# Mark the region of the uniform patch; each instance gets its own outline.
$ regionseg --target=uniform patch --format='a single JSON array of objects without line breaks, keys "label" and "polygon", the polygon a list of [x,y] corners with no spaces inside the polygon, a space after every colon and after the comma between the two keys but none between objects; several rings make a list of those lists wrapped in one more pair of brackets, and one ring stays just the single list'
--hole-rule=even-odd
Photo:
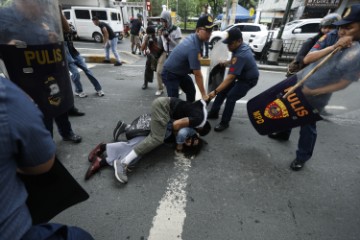
[{"label": "uniform patch", "polygon": [[234,56],[231,60],[231,64],[235,64],[237,62],[237,58],[235,57]]},{"label": "uniform patch", "polygon": [[322,42],[326,39],[327,35],[327,34],[324,35],[317,41]]},{"label": "uniform patch", "polygon": [[289,117],[289,114],[286,105],[279,99],[277,99],[267,105],[265,109],[264,114],[265,116],[271,119],[279,119]]},{"label": "uniform patch", "polygon": [[350,15],[351,11],[351,10],[350,6],[345,13],[343,17],[344,18]]},{"label": "uniform patch", "polygon": [[211,24],[213,21],[213,20],[211,16],[209,14],[208,19],[208,20]]}]

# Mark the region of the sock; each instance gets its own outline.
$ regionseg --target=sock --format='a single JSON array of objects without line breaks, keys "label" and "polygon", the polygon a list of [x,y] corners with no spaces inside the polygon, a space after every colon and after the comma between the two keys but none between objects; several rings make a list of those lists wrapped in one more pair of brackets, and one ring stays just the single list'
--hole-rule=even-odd
[{"label": "sock", "polygon": [[129,165],[132,161],[138,157],[138,155],[136,154],[134,150],[132,150],[124,159],[122,162],[122,163],[126,163],[124,164]]},{"label": "sock", "polygon": [[102,158],[100,162],[100,166],[102,167],[106,166],[110,166],[109,165],[106,160],[105,158]]}]

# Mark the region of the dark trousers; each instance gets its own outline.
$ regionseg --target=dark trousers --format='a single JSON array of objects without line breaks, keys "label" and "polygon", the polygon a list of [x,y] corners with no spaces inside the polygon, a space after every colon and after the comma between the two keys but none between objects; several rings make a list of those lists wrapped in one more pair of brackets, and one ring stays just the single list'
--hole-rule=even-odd
[{"label": "dark trousers", "polygon": [[217,114],[219,113],[221,106],[225,100],[226,99],[225,107],[222,116],[221,122],[226,124],[229,123],[233,114],[234,108],[237,100],[238,100],[245,96],[247,93],[253,86],[246,82],[242,81],[234,81],[225,89],[219,93],[217,95],[210,111]]},{"label": "dark trousers", "polygon": [[190,102],[194,102],[195,100],[196,89],[192,79],[189,75],[185,75],[181,76],[167,71],[168,70],[163,70],[162,75],[162,80],[166,87],[168,96],[170,97],[174,97],[178,98],[179,96],[179,87],[182,87],[181,88],[186,95],[186,100]]},{"label": "dark trousers", "polygon": [[63,137],[68,137],[72,135],[73,133],[70,121],[69,122],[68,112],[66,112],[54,118],[46,116],[44,116],[44,122],[45,126],[50,132],[53,137],[53,122],[55,121],[56,124],[60,135]]}]

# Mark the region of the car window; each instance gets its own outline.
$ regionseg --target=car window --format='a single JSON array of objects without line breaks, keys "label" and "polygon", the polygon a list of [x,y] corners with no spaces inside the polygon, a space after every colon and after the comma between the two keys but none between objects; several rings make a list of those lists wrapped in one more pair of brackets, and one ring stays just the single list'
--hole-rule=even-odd
[{"label": "car window", "polygon": [[237,25],[236,27],[241,31],[243,31],[244,27],[244,25]]},{"label": "car window", "polygon": [[309,23],[311,24],[306,24],[300,27],[302,31],[300,32],[303,33],[317,33],[319,30],[319,23]]},{"label": "car window", "polygon": [[90,19],[90,14],[88,10],[75,10],[75,15],[77,19]]},{"label": "car window", "polygon": [[285,25],[284,31],[285,30],[286,30],[301,22],[302,21],[293,21],[288,23]]},{"label": "car window", "polygon": [[98,20],[108,20],[107,16],[106,11],[93,10],[91,11],[92,15],[92,16],[96,16],[100,19]]},{"label": "car window", "polygon": [[111,20],[116,21],[118,20],[118,16],[116,12],[112,12],[110,13],[111,17]]},{"label": "car window", "polygon": [[68,11],[62,13],[64,14],[64,15],[67,20],[70,20],[70,12]]},{"label": "car window", "polygon": [[240,31],[247,32],[256,32],[260,31],[260,27],[259,26],[245,25],[244,25],[242,30]]}]

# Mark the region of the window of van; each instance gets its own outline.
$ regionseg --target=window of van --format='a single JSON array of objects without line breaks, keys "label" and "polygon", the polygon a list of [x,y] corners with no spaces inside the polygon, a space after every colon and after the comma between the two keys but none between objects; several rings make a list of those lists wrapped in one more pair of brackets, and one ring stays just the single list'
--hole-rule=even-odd
[{"label": "window of van", "polygon": [[100,19],[98,20],[108,20],[107,16],[106,11],[98,10],[91,10],[91,11],[92,16],[96,16]]},{"label": "window of van", "polygon": [[242,31],[247,32],[256,32],[260,31],[260,27],[259,26],[245,25],[244,24]]},{"label": "window of van", "polygon": [[118,19],[117,13],[113,12],[111,12],[110,16],[111,14],[111,20],[117,21]]},{"label": "window of van", "polygon": [[68,11],[62,13],[64,14],[64,15],[67,20],[70,20],[70,12]]},{"label": "window of van", "polygon": [[88,10],[75,10],[75,15],[77,19],[91,19],[90,16],[90,14]]}]

